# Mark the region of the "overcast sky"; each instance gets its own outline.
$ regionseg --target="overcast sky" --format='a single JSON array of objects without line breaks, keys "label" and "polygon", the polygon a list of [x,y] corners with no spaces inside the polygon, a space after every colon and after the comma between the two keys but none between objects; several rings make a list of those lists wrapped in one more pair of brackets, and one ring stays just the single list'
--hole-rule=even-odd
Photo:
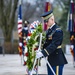
[{"label": "overcast sky", "polygon": [[[32,1],[36,1],[34,0],[26,0],[26,1],[32,3],[36,3]],[[54,0],[45,0],[51,2],[52,4]],[[42,1],[43,1],[44,0],[42,0]]]}]

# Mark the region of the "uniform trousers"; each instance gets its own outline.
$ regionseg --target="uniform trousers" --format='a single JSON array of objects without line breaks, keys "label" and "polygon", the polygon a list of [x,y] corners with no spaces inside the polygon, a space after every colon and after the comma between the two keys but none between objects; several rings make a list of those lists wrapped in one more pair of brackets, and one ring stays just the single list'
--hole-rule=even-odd
[{"label": "uniform trousers", "polygon": [[[63,69],[64,65],[60,66],[52,66],[53,69],[56,75],[62,75],[63,71]],[[47,64],[47,67],[48,75],[54,75],[49,66]]]}]

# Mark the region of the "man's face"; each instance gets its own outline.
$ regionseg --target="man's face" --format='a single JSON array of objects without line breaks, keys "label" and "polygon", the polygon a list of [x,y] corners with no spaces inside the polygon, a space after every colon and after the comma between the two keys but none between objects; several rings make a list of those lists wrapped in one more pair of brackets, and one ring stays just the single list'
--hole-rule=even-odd
[{"label": "man's face", "polygon": [[46,23],[48,27],[52,26],[54,22],[54,21],[53,17],[51,17],[44,23]]}]

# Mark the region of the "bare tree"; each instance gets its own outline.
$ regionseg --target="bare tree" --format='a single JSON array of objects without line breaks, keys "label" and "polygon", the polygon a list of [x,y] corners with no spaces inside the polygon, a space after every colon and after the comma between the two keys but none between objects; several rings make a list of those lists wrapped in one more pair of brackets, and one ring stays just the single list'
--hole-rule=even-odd
[{"label": "bare tree", "polygon": [[8,49],[9,53],[12,53],[12,49],[11,46],[12,48],[11,43],[12,31],[15,25],[15,15],[17,7],[18,1],[19,0],[0,0],[0,28],[2,29],[4,37],[5,43],[4,42],[5,46],[5,51],[7,51]]},{"label": "bare tree", "polygon": [[25,2],[23,5],[23,11],[22,9],[23,13],[23,21],[26,20],[27,20],[33,16],[36,10],[36,6],[34,5],[29,4],[31,3]]},{"label": "bare tree", "polygon": [[4,35],[5,41],[11,41],[11,34],[13,29],[15,25],[15,14],[17,7],[18,0],[0,0],[0,26],[2,30]]}]

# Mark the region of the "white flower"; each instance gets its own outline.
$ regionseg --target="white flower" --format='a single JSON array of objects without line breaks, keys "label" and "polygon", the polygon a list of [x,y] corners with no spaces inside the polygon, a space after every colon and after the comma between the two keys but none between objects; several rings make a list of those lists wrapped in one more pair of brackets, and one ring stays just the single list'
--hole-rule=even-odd
[{"label": "white flower", "polygon": [[22,46],[22,43],[20,41],[19,46]]},{"label": "white flower", "polygon": [[27,53],[28,50],[26,45],[25,48],[24,53]]},{"label": "white flower", "polygon": [[27,57],[25,56],[24,55],[24,60],[27,61]]}]

